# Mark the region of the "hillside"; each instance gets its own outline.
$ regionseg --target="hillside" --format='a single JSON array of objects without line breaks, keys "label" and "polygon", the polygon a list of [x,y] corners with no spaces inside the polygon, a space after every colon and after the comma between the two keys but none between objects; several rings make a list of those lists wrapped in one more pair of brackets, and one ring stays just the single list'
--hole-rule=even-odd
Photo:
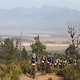
[{"label": "hillside", "polygon": [[72,21],[76,23],[79,23],[80,19],[80,11],[74,10],[75,9],[64,8],[60,8],[52,6],[48,6],[46,5],[41,8],[33,8],[35,7],[28,9],[20,7],[11,9],[7,10],[9,9],[1,9],[0,12],[0,31],[1,35],[2,33],[6,34],[4,33],[11,34],[9,33],[14,34],[19,34],[21,31],[25,33],[23,34],[30,33],[61,33],[65,32],[65,27],[66,29],[67,24],[70,20],[71,23]]}]

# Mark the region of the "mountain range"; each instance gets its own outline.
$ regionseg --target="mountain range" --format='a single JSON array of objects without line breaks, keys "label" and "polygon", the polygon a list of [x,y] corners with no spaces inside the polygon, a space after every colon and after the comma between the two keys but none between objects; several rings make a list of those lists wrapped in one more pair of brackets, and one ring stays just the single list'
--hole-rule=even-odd
[{"label": "mountain range", "polygon": [[19,7],[11,9],[0,9],[0,34],[20,34],[20,32],[24,32],[24,34],[29,33],[64,33],[66,31],[66,27],[69,21],[70,22],[74,22],[76,24],[78,23],[79,25],[80,19],[80,11],[74,9],[66,8],[57,8],[59,7],[44,5],[46,6],[44,6],[41,8],[37,8],[33,7],[29,9],[21,7]]}]

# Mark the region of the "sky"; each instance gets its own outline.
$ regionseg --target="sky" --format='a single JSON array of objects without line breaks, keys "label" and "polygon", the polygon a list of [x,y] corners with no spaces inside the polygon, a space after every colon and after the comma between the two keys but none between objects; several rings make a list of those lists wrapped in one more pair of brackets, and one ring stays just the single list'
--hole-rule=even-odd
[{"label": "sky", "polygon": [[80,10],[80,0],[0,0],[0,9],[9,9],[13,8],[20,7],[28,8],[35,7],[39,8],[45,5],[49,5],[59,7],[63,7],[61,8],[65,7],[69,7],[68,8]]}]

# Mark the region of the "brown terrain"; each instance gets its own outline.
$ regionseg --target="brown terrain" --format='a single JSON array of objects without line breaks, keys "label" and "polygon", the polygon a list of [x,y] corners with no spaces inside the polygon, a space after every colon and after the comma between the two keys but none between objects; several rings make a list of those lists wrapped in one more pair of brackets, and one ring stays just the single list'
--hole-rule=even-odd
[{"label": "brown terrain", "polygon": [[[59,35],[60,34],[56,35],[57,34],[53,35],[40,35],[40,40],[46,47],[46,49],[50,51],[51,50],[60,50],[58,51],[64,50],[69,46],[68,43],[69,39],[68,35],[61,35],[63,34]],[[27,50],[31,50],[30,45],[30,44],[34,43],[34,37],[37,35],[29,35],[25,37],[29,39],[33,41],[32,42],[28,42],[26,41],[27,42],[22,42],[22,45],[26,47]]]},{"label": "brown terrain", "polygon": [[[54,74],[49,74],[43,75],[40,73],[36,73],[36,75],[35,79],[33,79],[25,75],[21,75],[20,80],[59,80],[63,80],[63,78],[58,76]],[[52,79],[50,79],[50,78],[51,78]]]}]

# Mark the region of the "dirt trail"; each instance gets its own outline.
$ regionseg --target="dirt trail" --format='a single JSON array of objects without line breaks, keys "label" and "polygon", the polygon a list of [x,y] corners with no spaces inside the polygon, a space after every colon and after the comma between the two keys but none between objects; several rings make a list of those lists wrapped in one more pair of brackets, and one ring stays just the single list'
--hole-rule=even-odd
[{"label": "dirt trail", "polygon": [[49,74],[43,75],[39,73],[36,73],[36,75],[35,79],[29,78],[29,77],[25,75],[21,75],[20,80],[49,80],[47,79],[52,78],[52,80],[63,80],[62,77],[57,76],[54,74]]}]

